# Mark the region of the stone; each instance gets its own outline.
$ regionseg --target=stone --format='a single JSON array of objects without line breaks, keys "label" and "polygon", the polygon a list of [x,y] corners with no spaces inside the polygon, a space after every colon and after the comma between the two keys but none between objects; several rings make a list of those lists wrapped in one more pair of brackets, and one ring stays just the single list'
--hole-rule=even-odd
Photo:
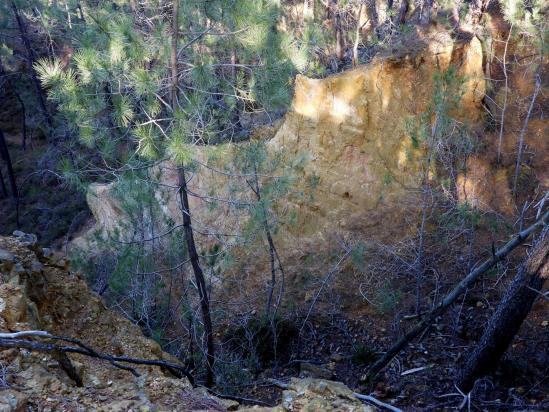
[{"label": "stone", "polygon": [[4,249],[0,249],[0,262],[11,262],[13,263],[15,259],[15,256],[10,252]]},{"label": "stone", "polygon": [[42,272],[44,265],[41,263],[36,259],[32,261],[31,266],[31,270],[33,274],[39,274]]},{"label": "stone", "polygon": [[287,389],[283,391],[281,405],[271,408],[242,408],[238,411],[243,411],[250,412],[258,410],[266,412],[290,411],[311,412],[323,411],[328,412],[372,412],[377,410],[371,406],[366,405],[354,397],[352,390],[342,383],[326,380],[309,378],[305,379],[292,378]]},{"label": "stone", "polygon": [[312,364],[303,362],[300,365],[300,371],[302,375],[314,378],[327,379],[331,379],[333,376],[333,372],[325,367]]},{"label": "stone", "polygon": [[37,242],[37,237],[35,234],[25,233],[21,231],[17,230],[13,232],[13,236],[16,237],[23,246],[27,246],[29,247],[34,246]]},{"label": "stone", "polygon": [[334,362],[341,362],[345,359],[344,358],[341,354],[337,353],[335,353],[331,355],[330,359]]},{"label": "stone", "polygon": [[0,412],[25,412],[28,400],[28,399],[25,395],[18,391],[10,389],[5,390],[0,390]]}]

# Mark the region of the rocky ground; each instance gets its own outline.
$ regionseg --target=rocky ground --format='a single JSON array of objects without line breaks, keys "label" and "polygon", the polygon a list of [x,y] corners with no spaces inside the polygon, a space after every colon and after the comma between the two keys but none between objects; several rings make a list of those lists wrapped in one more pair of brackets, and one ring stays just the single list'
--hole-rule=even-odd
[{"label": "rocky ground", "polygon": [[[280,405],[274,407],[240,406],[238,402],[219,398],[210,394],[203,388],[192,386],[186,378],[179,379],[157,366],[137,366],[138,378],[125,370],[117,369],[105,361],[77,354],[67,355],[83,383],[80,387],[65,373],[56,354],[32,351],[25,349],[9,348],[0,351],[0,412],[46,411],[192,411],[199,410],[222,411],[227,410],[294,411],[370,411],[375,410],[355,398],[352,391],[342,383],[319,379],[292,379],[285,387]],[[161,350],[158,344],[142,335],[140,329],[118,314],[105,307],[99,298],[92,293],[78,274],[71,271],[68,260],[48,250],[37,247],[35,236],[19,232],[17,237],[0,237],[0,333],[35,330],[47,331],[53,335],[76,338],[99,352],[144,359],[161,359],[175,363],[179,362]]]}]

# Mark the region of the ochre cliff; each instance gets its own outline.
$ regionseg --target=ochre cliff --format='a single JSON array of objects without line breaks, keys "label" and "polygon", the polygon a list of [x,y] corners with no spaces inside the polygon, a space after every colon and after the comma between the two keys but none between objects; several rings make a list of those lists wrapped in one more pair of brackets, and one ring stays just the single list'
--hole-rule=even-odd
[{"label": "ochre cliff", "polygon": [[297,76],[293,105],[278,132],[269,144],[274,151],[283,148],[294,153],[309,152],[313,160],[306,166],[306,174],[320,177],[317,200],[309,209],[300,227],[323,232],[334,229],[365,233],[377,233],[382,226],[387,237],[401,230],[403,211],[408,208],[412,190],[418,187],[420,176],[419,169],[421,161],[412,147],[412,142],[406,123],[423,113],[432,100],[434,92],[433,78],[436,73],[455,66],[458,75],[466,77],[465,90],[457,117],[473,125],[482,120],[481,102],[485,92],[480,41],[475,36],[469,41],[455,42],[447,32],[422,33],[388,55],[378,57],[369,64],[344,73],[320,80]]},{"label": "ochre cliff", "polygon": [[[457,117],[471,125],[482,122],[483,112],[481,104],[485,91],[481,44],[476,37],[463,41],[454,41],[446,31],[434,31],[426,33],[418,32],[410,42],[364,66],[323,79],[309,79],[301,75],[296,78],[295,94],[291,108],[274,134],[261,137],[269,140],[268,147],[273,153],[282,151],[293,156],[303,155],[310,158],[299,176],[300,182],[308,182],[314,175],[318,180],[313,202],[294,201],[299,210],[299,221],[291,233],[299,243],[313,239],[324,239],[334,231],[388,237],[397,232],[402,233],[403,209],[413,214],[414,197],[412,193],[418,185],[421,158],[413,148],[406,122],[424,112],[433,95],[433,75],[454,65],[459,75],[466,77],[465,90]],[[230,199],[229,182],[231,178],[202,166],[207,163],[215,169],[218,159],[229,158],[233,149],[230,144],[211,148],[195,148],[194,155],[202,163],[191,175],[189,187],[193,193]],[[125,219],[119,203],[112,195],[112,185],[93,185],[87,198],[96,221],[96,230],[111,232]],[[236,211],[227,204],[212,211],[201,199],[191,196],[191,209],[197,223],[213,232],[225,232],[228,227],[235,230],[242,224]],[[181,222],[181,214],[176,193],[177,179],[174,165],[165,161],[158,168],[159,193],[157,197],[163,205],[166,214],[176,222]]]}]

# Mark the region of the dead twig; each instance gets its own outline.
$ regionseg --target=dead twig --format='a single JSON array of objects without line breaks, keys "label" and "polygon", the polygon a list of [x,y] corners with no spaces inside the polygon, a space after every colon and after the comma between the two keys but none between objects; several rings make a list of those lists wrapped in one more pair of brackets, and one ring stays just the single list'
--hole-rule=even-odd
[{"label": "dead twig", "polygon": [[365,401],[373,404],[381,408],[389,410],[395,412],[403,412],[402,410],[392,405],[383,402],[369,395],[365,395],[357,393],[353,393],[353,396],[358,399],[362,401]]},{"label": "dead twig", "polygon": [[[186,376],[193,385],[194,380],[191,374],[183,367],[179,365],[161,360],[153,360],[134,358],[123,356],[115,356],[97,351],[77,339],[53,335],[45,331],[21,331],[10,333],[0,333],[0,347],[7,348],[20,348],[53,354],[56,358],[69,377],[75,381],[78,386],[82,385],[81,377],[76,372],[66,353],[75,353],[107,361],[115,367],[125,370],[131,373],[135,376],[140,376],[138,372],[132,367],[120,364],[125,363],[140,365],[145,365],[165,367],[173,374],[180,378]],[[52,343],[32,340],[20,338],[33,338],[31,337],[44,338],[72,343],[78,346],[64,346]]]}]

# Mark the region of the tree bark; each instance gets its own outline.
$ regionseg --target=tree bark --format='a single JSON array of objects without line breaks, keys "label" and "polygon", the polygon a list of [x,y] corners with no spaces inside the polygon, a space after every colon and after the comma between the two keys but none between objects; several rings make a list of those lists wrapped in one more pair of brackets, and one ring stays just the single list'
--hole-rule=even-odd
[{"label": "tree bark", "polygon": [[7,167],[8,179],[13,197],[17,199],[18,193],[15,177],[12,164],[11,159],[5,139],[2,130],[0,130],[0,155],[5,162]]},{"label": "tree bark", "polygon": [[422,25],[426,25],[430,24],[431,20],[431,15],[433,4],[433,0],[423,0],[423,3],[420,12],[419,23]]},{"label": "tree bark", "polygon": [[362,25],[367,23],[363,23],[361,20],[361,16],[363,16],[364,2],[361,1],[356,17],[357,24],[356,25],[355,37],[354,41],[353,48],[352,67],[356,67],[359,63],[358,48],[360,40],[360,36]]},{"label": "tree bark", "polygon": [[[19,227],[19,201],[18,203],[19,195],[10,155],[8,149],[2,130],[0,130],[0,157],[6,162],[8,178],[14,202],[14,209],[16,213],[16,223],[18,229]],[[2,186],[4,186],[3,181],[2,182]]]},{"label": "tree bark", "polygon": [[14,89],[14,93],[21,107],[22,115],[21,113],[22,118],[21,121],[22,135],[22,139],[21,143],[23,151],[27,150],[26,149],[27,134],[26,121],[26,111],[24,103],[22,99],[18,93]]},{"label": "tree bark", "polygon": [[[205,386],[211,388],[214,382],[214,370],[215,352],[212,321],[211,320],[210,305],[207,290],[205,277],[201,267],[194,237],[193,229],[191,223],[191,218],[188,195],[186,176],[184,167],[178,168],[178,176],[179,194],[183,218],[183,224],[188,253],[198,290],[206,340],[206,368],[207,372]],[[172,21],[171,58],[171,97],[172,109],[175,111],[177,104],[177,59],[179,31],[178,15],[179,15],[179,0],[173,0]]]},{"label": "tree bark", "polygon": [[549,236],[545,236],[543,240],[538,243],[527,260],[520,268],[497,308],[476,348],[464,365],[458,385],[464,393],[470,392],[476,380],[495,371],[499,362],[529,313],[545,282],[549,276]]},{"label": "tree bark", "polygon": [[180,189],[179,193],[183,216],[183,224],[188,252],[198,290],[206,340],[206,363],[207,373],[205,385],[208,388],[213,386],[214,376],[214,372],[213,368],[215,359],[213,332],[210,310],[210,305],[207,291],[205,278],[200,264],[192,227],[185,172],[184,168],[178,168],[178,177]]},{"label": "tree bark", "polygon": [[7,188],[5,184],[2,172],[2,170],[0,167],[0,194],[1,198],[5,198],[8,197],[8,193]]},{"label": "tree bark", "polygon": [[171,75],[171,96],[172,110],[175,112],[177,104],[177,95],[178,71],[177,59],[178,51],[179,25],[179,0],[173,0],[172,21],[171,55],[170,57]]},{"label": "tree bark", "polygon": [[396,20],[395,22],[397,26],[403,25],[405,23],[406,15],[408,11],[409,7],[409,0],[401,0],[401,2]]},{"label": "tree bark", "polygon": [[343,31],[341,23],[341,17],[339,11],[338,4],[338,0],[330,0],[330,10],[332,17],[333,27],[335,35],[336,49],[336,56],[340,62],[344,61],[345,45],[345,40]]},{"label": "tree bark", "polygon": [[377,7],[376,0],[365,0],[366,2],[367,16],[370,21],[367,28],[365,27],[363,30],[363,35],[364,35],[371,31],[375,31],[379,24],[379,17]]}]

